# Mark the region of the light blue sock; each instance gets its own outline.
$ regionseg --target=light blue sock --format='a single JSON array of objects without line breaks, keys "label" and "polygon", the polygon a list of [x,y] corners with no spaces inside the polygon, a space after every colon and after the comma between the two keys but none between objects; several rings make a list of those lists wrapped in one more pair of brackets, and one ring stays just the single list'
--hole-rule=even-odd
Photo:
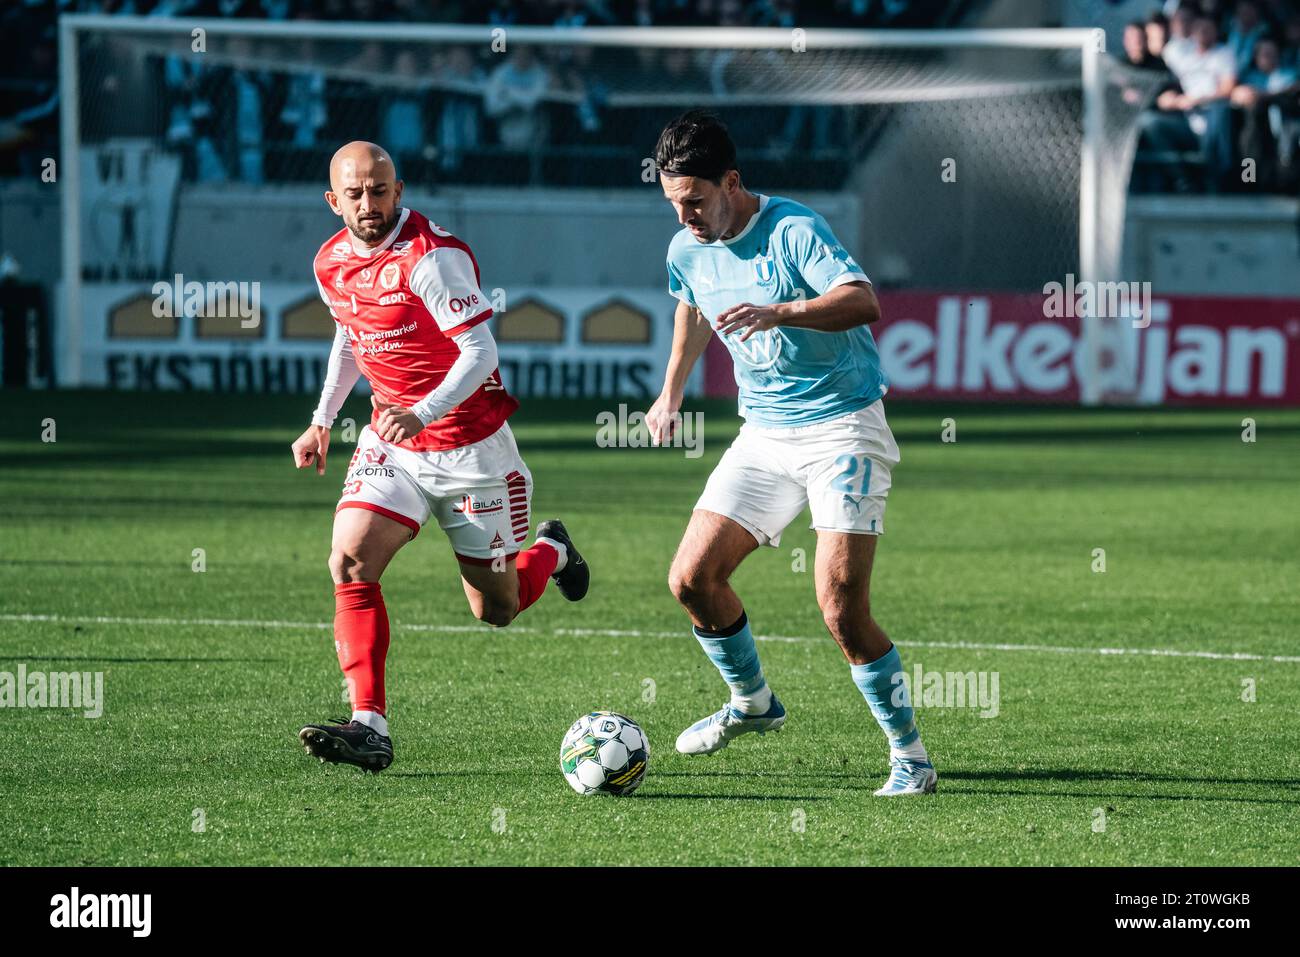
[{"label": "light blue sock", "polygon": [[921,746],[907,687],[903,680],[904,670],[897,647],[893,646],[886,654],[873,662],[850,666],[853,680],[865,698],[873,715],[889,740],[891,751],[919,752],[918,756],[924,756],[924,750]]},{"label": "light blue sock", "polygon": [[755,698],[768,699],[770,694],[765,694],[766,684],[746,615],[742,614],[741,618],[736,624],[721,632],[711,632],[693,627],[694,635],[731,690],[733,703],[746,713],[761,713],[767,710],[766,706],[754,711]]}]

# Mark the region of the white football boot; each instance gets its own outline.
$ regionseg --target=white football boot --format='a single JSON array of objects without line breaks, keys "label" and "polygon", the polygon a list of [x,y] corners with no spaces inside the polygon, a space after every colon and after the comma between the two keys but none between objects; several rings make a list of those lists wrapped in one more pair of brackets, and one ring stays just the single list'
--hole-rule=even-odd
[{"label": "white football boot", "polygon": [[756,732],[761,735],[769,731],[778,731],[786,721],[786,712],[774,694],[768,711],[761,715],[746,715],[735,709],[728,703],[716,713],[693,724],[681,733],[676,741],[676,750],[683,754],[711,754],[727,746],[732,739],[747,733]]},{"label": "white football boot", "polygon": [[894,796],[935,793],[937,785],[937,773],[930,762],[911,760],[900,757],[891,757],[891,774],[884,786],[874,792],[875,796]]}]

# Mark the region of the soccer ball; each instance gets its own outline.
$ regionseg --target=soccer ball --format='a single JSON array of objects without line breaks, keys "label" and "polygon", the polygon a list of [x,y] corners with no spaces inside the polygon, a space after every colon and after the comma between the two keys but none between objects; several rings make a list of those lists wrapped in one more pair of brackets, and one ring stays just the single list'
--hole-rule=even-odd
[{"label": "soccer ball", "polygon": [[560,752],[561,768],[565,778],[575,791],[583,795],[599,794],[624,795],[632,793],[642,782],[648,765],[649,751],[648,739],[640,727],[628,717],[608,711],[593,711],[578,718],[564,736]]}]

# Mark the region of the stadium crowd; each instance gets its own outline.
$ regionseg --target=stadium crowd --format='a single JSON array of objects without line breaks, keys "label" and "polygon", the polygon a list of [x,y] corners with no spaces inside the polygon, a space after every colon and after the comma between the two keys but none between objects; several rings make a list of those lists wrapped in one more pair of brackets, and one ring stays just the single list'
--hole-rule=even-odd
[{"label": "stadium crowd", "polygon": [[[307,53],[287,69],[242,68],[241,56],[266,59],[266,49],[238,39],[208,59],[171,55],[151,65],[151,81],[163,94],[151,129],[132,132],[160,137],[183,158],[186,179],[203,182],[296,179],[300,170],[316,169],[321,143],[360,135],[382,140],[418,177],[507,182],[521,174],[531,181],[557,181],[537,160],[551,157],[557,172],[572,155],[607,156],[654,132],[629,115],[607,123],[605,63],[594,62],[590,48],[518,48],[505,58],[451,46],[437,51],[367,42],[330,61],[331,71],[312,68]],[[57,154],[58,119],[56,17],[61,12],[177,17],[378,22],[436,22],[577,27],[586,25],[903,27],[944,23],[967,5],[965,0],[831,0],[825,3],[774,0],[64,0],[31,0],[0,10],[0,71],[11,77],[0,81],[0,175],[31,175],[44,157]],[[815,107],[794,107],[757,120],[750,144],[826,154],[846,144],[842,111]],[[657,92],[678,88],[726,90],[727,54],[693,55],[684,50],[643,50],[633,65]],[[105,97],[88,122],[151,113],[150,103],[126,96],[120,83],[112,90],[90,91]],[[373,77],[385,95],[343,78],[339,73]],[[113,109],[114,93],[126,110]]]},{"label": "stadium crowd", "polygon": [[[302,52],[297,66],[267,70],[267,50],[232,40],[224,58],[155,57],[149,80],[161,93],[141,135],[157,136],[183,158],[185,178],[198,182],[291,180],[317,168],[326,143],[361,135],[383,141],[419,179],[471,182],[566,182],[575,158],[613,158],[620,169],[630,148],[643,150],[661,116],[610,106],[610,61],[594,58],[590,47],[516,49],[505,57],[477,55],[464,46],[430,51],[365,42],[324,70],[312,67],[312,52]],[[1140,148],[1133,180],[1135,191],[1296,191],[1300,174],[1300,0],[1151,0],[1150,15],[1125,27],[1122,56],[1132,67],[1160,74],[1157,80],[1125,92],[1147,104],[1140,117]],[[439,22],[578,27],[585,25],[880,27],[952,24],[971,4],[964,0],[457,0],[26,0],[0,7],[0,175],[34,175],[44,157],[58,155],[57,18],[59,12],[366,22]],[[791,154],[809,160],[810,184],[829,172],[815,163],[847,168],[855,116],[846,108],[793,106],[780,111],[739,111],[734,130],[748,150],[765,149],[776,167]],[[727,93],[729,53],[646,49],[616,67],[624,90],[632,70],[656,93],[704,89]],[[374,87],[341,79],[338,71],[385,85],[377,106]],[[121,119],[107,90],[100,119]],[[117,90],[126,112],[150,112]]]},{"label": "stadium crowd", "polygon": [[853,27],[934,24],[936,13],[954,5],[946,0],[831,0],[821,3],[793,0],[607,0],[28,0],[11,5],[13,13],[32,21],[49,20],[58,12],[96,13],[177,17],[227,17],[283,20],[296,19],[372,22],[414,22],[487,23],[498,25],[546,25],[566,27],[589,25],[693,26],[714,25],[737,20],[746,25],[793,25],[797,16],[799,25]]},{"label": "stadium crowd", "polygon": [[1162,4],[1153,3],[1149,18],[1127,24],[1123,37],[1124,59],[1132,66],[1161,73],[1154,101],[1142,114],[1139,161],[1133,185],[1137,191],[1185,191],[1231,192],[1245,189],[1295,193],[1300,182],[1300,5],[1293,0],[1168,0]]}]

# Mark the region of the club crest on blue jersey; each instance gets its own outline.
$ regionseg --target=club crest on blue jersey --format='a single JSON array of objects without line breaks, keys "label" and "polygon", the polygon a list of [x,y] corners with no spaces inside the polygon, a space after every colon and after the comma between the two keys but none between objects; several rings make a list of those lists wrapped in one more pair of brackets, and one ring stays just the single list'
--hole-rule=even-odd
[{"label": "club crest on blue jersey", "polygon": [[775,278],[776,272],[773,256],[770,254],[757,258],[754,262],[756,274],[759,282],[764,284],[768,284]]}]

